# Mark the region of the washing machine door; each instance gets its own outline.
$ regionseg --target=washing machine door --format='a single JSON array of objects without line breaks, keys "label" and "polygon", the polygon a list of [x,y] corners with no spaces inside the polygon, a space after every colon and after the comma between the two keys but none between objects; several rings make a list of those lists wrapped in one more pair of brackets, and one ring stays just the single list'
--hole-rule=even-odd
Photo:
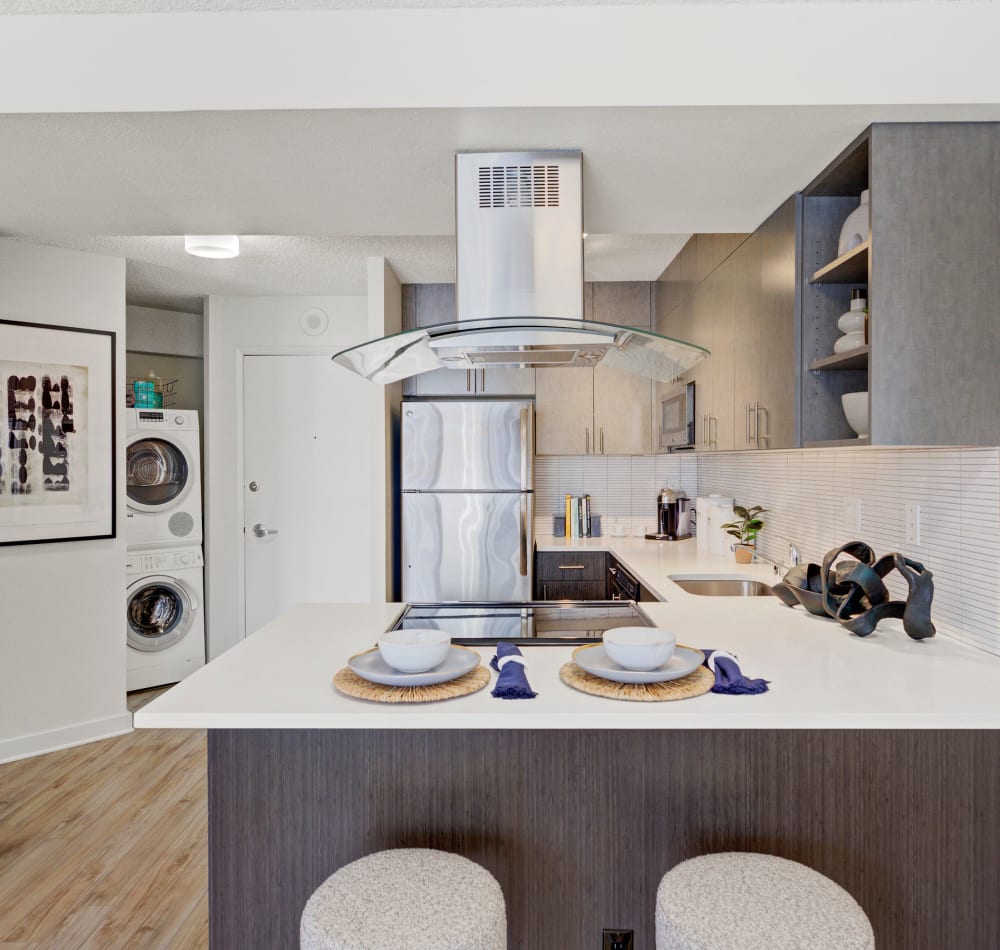
[{"label": "washing machine door", "polygon": [[193,591],[184,581],[165,575],[143,577],[127,588],[127,642],[131,647],[144,652],[155,652],[167,649],[181,640],[190,628],[199,605]]},{"label": "washing machine door", "polygon": [[128,442],[126,457],[127,493],[129,506],[142,511],[152,512],[168,510],[179,503],[190,489],[193,465],[185,447],[164,436],[137,435]]}]

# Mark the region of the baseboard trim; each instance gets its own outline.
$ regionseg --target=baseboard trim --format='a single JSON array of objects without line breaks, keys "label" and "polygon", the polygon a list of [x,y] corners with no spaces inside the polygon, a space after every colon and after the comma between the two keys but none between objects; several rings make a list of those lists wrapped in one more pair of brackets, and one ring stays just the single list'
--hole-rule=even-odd
[{"label": "baseboard trim", "polygon": [[29,735],[0,740],[0,764],[47,753],[123,734],[132,731],[132,714],[126,711],[115,715]]}]

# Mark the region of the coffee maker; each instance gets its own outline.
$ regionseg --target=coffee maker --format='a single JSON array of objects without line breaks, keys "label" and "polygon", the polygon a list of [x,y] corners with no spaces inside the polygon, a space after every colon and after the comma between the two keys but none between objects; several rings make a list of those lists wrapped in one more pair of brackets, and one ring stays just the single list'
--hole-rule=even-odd
[{"label": "coffee maker", "polygon": [[691,537],[690,523],[691,519],[690,500],[684,491],[675,491],[669,488],[664,488],[659,493],[657,499],[657,532],[644,535],[649,540],[683,540]]}]

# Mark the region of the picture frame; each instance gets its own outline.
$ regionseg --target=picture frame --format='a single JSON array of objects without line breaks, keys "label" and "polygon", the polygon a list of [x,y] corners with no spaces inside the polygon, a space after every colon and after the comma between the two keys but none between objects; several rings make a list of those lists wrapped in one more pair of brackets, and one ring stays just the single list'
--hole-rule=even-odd
[{"label": "picture frame", "polygon": [[0,319],[0,546],[108,539],[116,537],[117,497],[117,430],[116,333],[112,331]]}]

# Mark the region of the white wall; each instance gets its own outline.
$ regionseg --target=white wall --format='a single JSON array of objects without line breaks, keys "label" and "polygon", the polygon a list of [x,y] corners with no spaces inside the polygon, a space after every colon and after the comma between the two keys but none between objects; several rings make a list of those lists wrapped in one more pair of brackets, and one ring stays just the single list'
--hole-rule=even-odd
[{"label": "white wall", "polygon": [[[0,762],[130,730],[132,721],[125,704],[125,556],[124,425],[123,400],[117,408],[117,537],[109,540],[0,547]],[[116,381],[120,395],[124,384],[125,259],[88,254],[0,239],[0,318],[116,331]],[[58,595],[48,581],[58,578]]]},{"label": "white wall", "polygon": [[126,309],[126,349],[130,351],[199,358],[204,356],[203,344],[204,338],[203,318],[200,313],[181,312],[129,305]]},{"label": "white wall", "polygon": [[[209,296],[205,314],[205,551],[206,563],[207,641],[210,660],[238,642],[243,637],[243,582],[242,500],[244,495],[242,465],[242,361],[244,355],[321,353],[330,354],[368,338],[367,298],[363,296],[327,297],[227,297]],[[329,317],[328,329],[320,336],[304,333],[300,321],[304,314],[317,307]],[[371,386],[372,405],[344,407],[346,411],[369,414],[376,430],[382,394],[381,387]],[[358,446],[351,465],[371,465],[369,446]],[[376,492],[380,508],[385,502],[381,474]],[[380,575],[372,581],[381,596],[384,578]],[[358,600],[369,600],[370,591],[359,591]],[[358,504],[369,505],[372,499],[358,499]],[[380,427],[374,437],[383,438]]]}]

